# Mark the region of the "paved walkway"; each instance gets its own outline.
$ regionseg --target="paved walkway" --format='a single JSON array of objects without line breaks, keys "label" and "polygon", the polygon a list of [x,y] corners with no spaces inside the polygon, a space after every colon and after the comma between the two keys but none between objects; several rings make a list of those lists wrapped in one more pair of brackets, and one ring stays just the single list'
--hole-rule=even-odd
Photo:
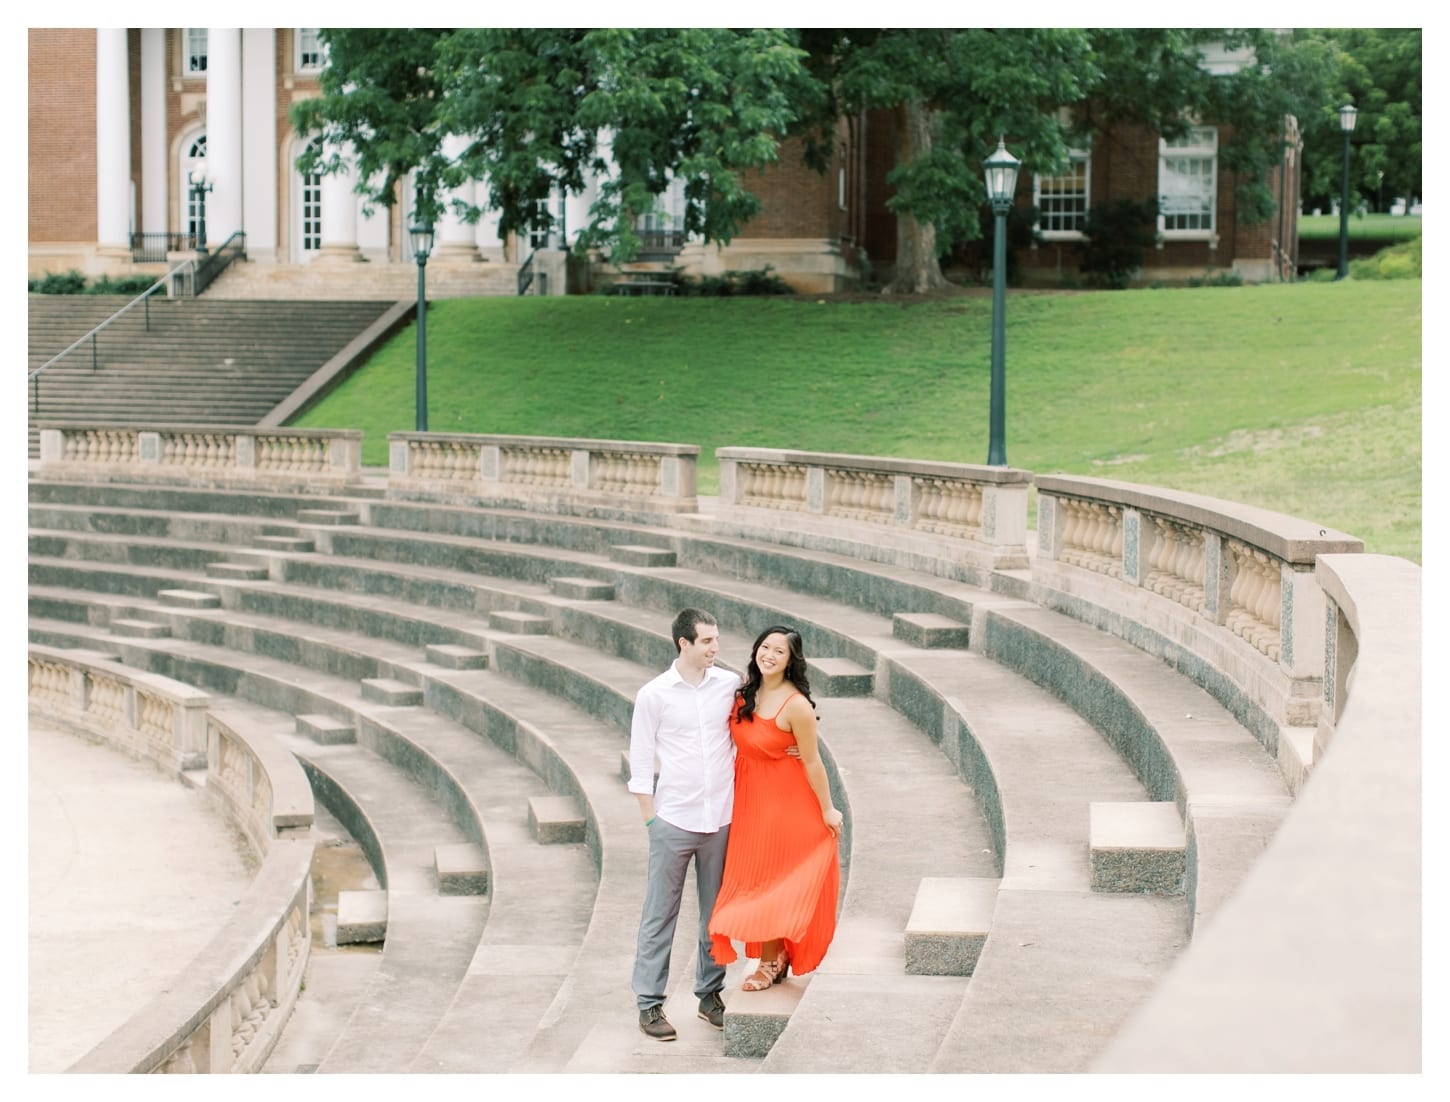
[{"label": "paved walkway", "polygon": [[242,839],[205,795],[114,748],[32,721],[28,739],[29,807],[29,1070],[34,1073],[62,1071],[154,997],[230,916],[251,882],[253,863]]}]

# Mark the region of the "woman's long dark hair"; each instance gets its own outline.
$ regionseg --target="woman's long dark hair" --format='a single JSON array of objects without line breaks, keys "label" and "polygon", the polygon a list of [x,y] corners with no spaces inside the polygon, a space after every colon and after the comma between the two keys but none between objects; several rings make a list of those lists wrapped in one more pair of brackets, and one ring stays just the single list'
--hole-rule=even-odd
[{"label": "woman's long dark hair", "polygon": [[815,711],[815,703],[811,696],[801,636],[796,630],[787,626],[776,625],[767,628],[759,634],[751,648],[745,681],[741,689],[735,715],[736,721],[746,721],[754,715],[757,694],[762,684],[763,676],[756,659],[757,652],[766,638],[773,634],[782,634],[788,641],[789,656],[784,676],[807,700]]}]

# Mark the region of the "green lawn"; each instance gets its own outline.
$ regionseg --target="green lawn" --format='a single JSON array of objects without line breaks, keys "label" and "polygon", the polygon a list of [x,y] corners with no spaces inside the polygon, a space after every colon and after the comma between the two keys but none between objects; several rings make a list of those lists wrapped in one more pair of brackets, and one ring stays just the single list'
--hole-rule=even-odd
[{"label": "green lawn", "polygon": [[[1356,534],[1370,550],[1421,559],[1421,282],[1399,281],[1010,295],[1007,318],[1007,458],[1013,466],[1035,471],[1087,474],[1199,492],[1274,509]],[[701,446],[701,493],[716,491],[715,447],[745,445],[984,463],[988,439],[990,297],[984,293],[903,305],[898,300],[830,301],[806,297],[732,299],[572,297],[438,301],[428,312],[429,428],[435,430],[695,443]],[[410,326],[297,424],[364,429],[364,462],[385,465],[387,432],[412,430],[416,334]]]},{"label": "green lawn", "polygon": [[[1404,240],[1422,235],[1422,217],[1418,215],[1410,216],[1396,216],[1379,213],[1370,213],[1359,215],[1351,213],[1346,226],[1348,237],[1384,240]],[[1338,240],[1340,230],[1338,214],[1324,215],[1301,215],[1299,219],[1299,239]]]}]

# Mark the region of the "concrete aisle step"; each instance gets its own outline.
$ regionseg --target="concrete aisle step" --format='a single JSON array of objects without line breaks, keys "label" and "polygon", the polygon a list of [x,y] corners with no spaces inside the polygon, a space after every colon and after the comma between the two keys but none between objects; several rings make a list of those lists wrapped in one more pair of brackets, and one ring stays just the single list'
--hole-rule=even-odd
[{"label": "concrete aisle step", "polygon": [[[905,975],[905,930],[920,879],[927,876],[994,876],[995,864],[987,823],[951,764],[926,735],[880,701],[869,699],[821,699],[822,747],[835,763],[849,799],[850,835],[840,925],[831,952],[809,982],[789,980],[807,989],[779,1042],[783,1061],[810,1063],[828,1033],[836,1037],[827,1048],[836,1052],[845,1015],[856,1014],[848,1043],[862,1051],[864,1064],[886,1071],[922,1071],[931,1060],[962,997],[965,980]],[[616,707],[603,700],[591,701],[591,710],[617,714],[617,746],[627,745],[627,711],[619,707],[654,670],[567,640],[551,638],[518,642],[519,651],[552,664],[530,675],[554,692],[614,694]],[[900,1034],[882,1030],[878,1015],[884,991],[889,991],[907,1025]],[[499,673],[518,672],[517,657],[499,653]],[[722,634],[722,648],[748,649],[745,637]],[[588,1059],[581,1053],[570,1061],[571,1070],[587,1070]],[[931,839],[930,846],[901,847],[905,839]],[[586,688],[571,690],[559,680],[585,680]],[[937,1031],[921,1029],[922,1021],[941,1023]],[[941,823],[953,823],[956,832],[943,835]],[[745,1011],[753,1006],[747,997],[738,1005]]]},{"label": "concrete aisle step", "polygon": [[[446,1021],[415,1070],[542,1072],[559,1071],[601,1016],[633,1013],[629,985],[647,861],[647,837],[640,824],[637,803],[617,776],[620,735],[605,723],[538,688],[491,669],[479,671],[439,671],[438,680],[449,685],[448,693],[438,690],[436,708],[487,711],[524,721],[566,763],[594,817],[601,864],[586,928],[561,982],[550,984],[548,976],[530,976],[527,954],[514,953],[505,942],[483,945]],[[498,1049],[478,1043],[480,1020],[496,1030],[507,1059],[501,1066]],[[520,736],[519,754],[537,758],[527,736]],[[561,954],[552,954],[542,964],[560,968]],[[516,917],[522,930],[533,918],[523,912]],[[538,846],[542,852],[578,847]]]},{"label": "concrete aisle step", "polygon": [[[1235,890],[1293,805],[1283,775],[1264,747],[1213,697],[1160,660],[1116,638],[1050,610],[1029,606],[1004,606],[987,616],[985,643],[988,653],[1013,663],[1025,663],[1024,673],[1042,681],[1081,710],[1101,707],[1098,684],[1105,681],[1125,695],[1167,753],[1144,756],[1143,768],[1153,774],[1153,800],[1186,800],[1192,820],[1196,873],[1191,901],[1191,929],[1208,920]],[[1030,658],[1021,645],[1033,646],[1033,636],[1058,649],[1053,659],[1044,652]]]},{"label": "concrete aisle step", "polygon": [[387,896],[386,935],[379,964],[347,1022],[319,1062],[319,1072],[359,1072],[395,1070],[413,1058],[435,1027],[441,1009],[458,985],[489,919],[489,898],[440,895],[432,865],[436,846],[462,842],[467,838],[426,787],[359,744],[320,746],[296,735],[278,731],[279,739],[311,768],[323,773],[362,808],[384,858]]},{"label": "concrete aisle step", "polygon": [[[972,794],[937,746],[916,726],[875,698],[820,700],[821,737],[842,775],[850,801],[850,876],[844,893],[836,938],[780,1038],[763,1061],[762,1070],[925,1072],[969,982],[963,977],[915,976],[905,973],[905,932],[920,881],[925,877],[994,877],[996,866],[988,825]],[[844,1053],[850,1053],[851,1069],[842,1067]]]},{"label": "concrete aisle step", "polygon": [[[1049,693],[981,655],[921,652],[893,658],[892,687],[904,694],[907,670],[949,701],[989,761],[1005,828],[1002,878],[988,936],[954,1020],[931,1067],[997,1072],[1032,1070],[1081,1071],[1187,942],[1186,905],[1182,897],[1102,895],[1092,891],[1089,846],[1090,804],[1103,801],[1146,802],[1149,797],[1128,766],[1089,723]],[[1102,1034],[1079,1031],[1062,1037],[1059,1022],[1088,1019],[1103,1023]]]},{"label": "concrete aisle step", "polygon": [[[457,987],[410,1068],[415,1071],[454,1072],[501,1071],[531,1039],[536,1019],[529,1014],[531,1004],[542,1014],[567,976],[595,907],[598,874],[583,844],[540,845],[529,833],[529,802],[550,797],[542,779],[490,738],[430,711],[392,717],[400,732],[436,760],[446,764],[482,818],[489,861],[491,906],[488,924]],[[437,671],[436,678],[460,698],[493,680],[484,671]]]}]

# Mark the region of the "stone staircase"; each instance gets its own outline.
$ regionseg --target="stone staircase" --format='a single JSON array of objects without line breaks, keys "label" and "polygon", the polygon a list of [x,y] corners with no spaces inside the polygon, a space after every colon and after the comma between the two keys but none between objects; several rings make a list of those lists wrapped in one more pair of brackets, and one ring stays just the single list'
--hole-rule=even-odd
[{"label": "stone staircase", "polygon": [[[26,394],[30,420],[30,455],[38,455],[38,421],[81,421],[98,424],[149,423],[255,425],[318,370],[382,317],[392,303],[380,301],[321,301],[313,300],[227,301],[208,297],[201,299],[154,299],[147,310],[133,309],[99,335],[94,369],[89,343],[48,369],[39,379],[37,410],[33,392]],[[29,370],[37,368],[128,302],[119,296],[29,296]]]},{"label": "stone staircase", "polygon": [[[331,1030],[284,1047],[287,1064],[269,1071],[624,1072],[1084,1072],[1245,872],[1290,802],[1274,765],[1257,741],[1200,688],[1127,644],[1023,600],[889,565],[699,532],[387,499],[381,493],[322,495],[83,484],[31,478],[29,624],[31,641],[106,650],[127,663],[201,686],[302,759],[320,799],[365,848],[386,895],[382,960],[370,981],[347,988],[329,981],[327,946],[317,946],[297,1015],[328,999]],[[621,773],[633,691],[672,658],[667,622],[683,603],[711,608],[721,623],[723,665],[738,669],[762,623],[792,622],[804,638],[822,718],[822,745],[837,802],[847,813],[838,935],[821,969],[756,997],[737,991],[744,961],[731,967],[724,1038],[693,1016],[691,893],[682,911],[667,1009],[681,1040],[662,1046],[638,1034],[628,982],[647,847]],[[1122,808],[1153,812],[1152,847],[1179,846],[1167,881],[1133,882],[1152,859],[1102,828]],[[443,863],[476,847],[482,861],[472,894],[449,895]],[[1182,806],[1205,809],[1190,866],[1183,863]]]},{"label": "stone staircase", "polygon": [[[205,298],[231,300],[268,299],[396,301],[416,299],[418,269],[414,263],[321,260],[308,264],[265,264],[248,260],[233,263],[207,290]],[[426,292],[429,299],[460,298],[517,295],[518,263],[498,260],[455,260],[435,253],[426,266]]]}]

